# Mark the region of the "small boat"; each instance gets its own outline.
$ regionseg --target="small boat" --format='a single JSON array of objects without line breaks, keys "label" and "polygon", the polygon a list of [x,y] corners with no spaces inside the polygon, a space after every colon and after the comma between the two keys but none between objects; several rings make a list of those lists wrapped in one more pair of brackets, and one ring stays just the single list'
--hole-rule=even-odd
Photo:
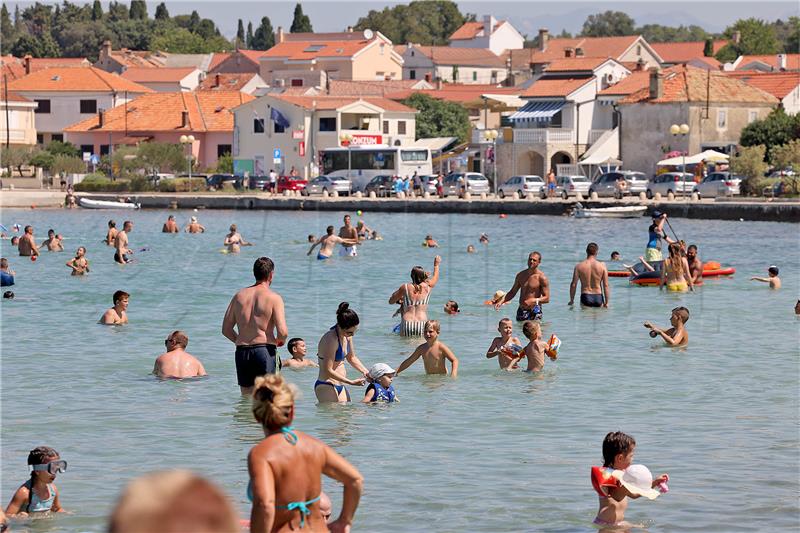
[{"label": "small boat", "polygon": [[117,201],[97,200],[81,197],[79,200],[79,205],[84,208],[91,209],[139,209],[141,204]]},{"label": "small boat", "polygon": [[[658,285],[661,274],[662,260],[651,264],[656,270],[654,271],[649,271],[645,269],[642,263],[638,263],[633,267],[637,274],[631,275],[630,282],[632,284],[646,286]],[[702,278],[728,276],[735,274],[736,270],[732,267],[724,267],[716,262],[708,262],[703,264],[703,269]]]},{"label": "small boat", "polygon": [[579,202],[576,206],[574,213],[575,218],[637,218],[642,216],[648,208],[645,206],[620,206],[601,208],[584,208]]}]

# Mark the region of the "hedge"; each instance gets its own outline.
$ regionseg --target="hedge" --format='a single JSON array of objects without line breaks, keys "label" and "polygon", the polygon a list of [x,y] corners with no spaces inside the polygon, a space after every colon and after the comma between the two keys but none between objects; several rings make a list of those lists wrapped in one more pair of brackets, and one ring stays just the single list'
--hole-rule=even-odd
[{"label": "hedge", "polygon": [[206,180],[203,178],[175,178],[173,179],[163,179],[159,181],[158,190],[162,192],[191,192],[206,191]]}]

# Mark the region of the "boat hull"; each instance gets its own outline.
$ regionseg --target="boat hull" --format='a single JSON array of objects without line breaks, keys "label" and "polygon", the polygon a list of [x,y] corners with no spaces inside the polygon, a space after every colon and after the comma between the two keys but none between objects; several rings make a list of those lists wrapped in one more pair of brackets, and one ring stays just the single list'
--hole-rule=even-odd
[{"label": "boat hull", "polygon": [[120,202],[100,200],[95,200],[87,198],[79,198],[79,205],[84,208],[91,209],[139,209],[139,204],[124,202]]},{"label": "boat hull", "polygon": [[648,208],[644,206],[621,206],[619,207],[577,209],[573,215],[577,218],[640,218]]}]

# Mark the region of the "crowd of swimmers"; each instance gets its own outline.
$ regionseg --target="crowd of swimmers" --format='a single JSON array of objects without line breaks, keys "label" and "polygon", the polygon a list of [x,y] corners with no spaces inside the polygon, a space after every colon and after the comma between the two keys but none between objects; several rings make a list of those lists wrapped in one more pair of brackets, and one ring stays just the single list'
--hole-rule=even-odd
[{"label": "crowd of swimmers", "polygon": [[[427,318],[431,294],[440,277],[441,256],[434,257],[432,273],[417,265],[410,270],[410,283],[402,283],[389,297],[387,304],[398,307],[400,335],[424,339],[396,368],[383,361],[368,368],[357,356],[354,338],[361,322],[347,301],[338,305],[333,326],[318,339],[317,362],[306,358],[307,348],[304,338],[289,338],[283,299],[271,287],[275,270],[273,260],[262,256],[253,263],[254,283],[234,294],[224,315],[220,332],[234,345],[237,381],[243,395],[251,396],[253,416],[264,430],[264,439],[251,449],[247,459],[249,475],[248,496],[252,503],[249,525],[251,531],[277,531],[283,528],[340,531],[349,531],[361,496],[364,479],[356,468],[324,443],[294,428],[296,388],[281,377],[280,368],[316,368],[318,373],[313,389],[319,403],[352,402],[348,386],[366,386],[362,403],[399,402],[394,380],[421,358],[425,373],[458,377],[459,359],[441,338],[440,321]],[[499,319],[498,332],[486,351],[486,358],[497,358],[500,370],[542,371],[547,357],[556,361],[559,349],[544,338],[541,325],[545,306],[551,302],[550,282],[540,269],[542,254],[535,251],[528,255],[526,268],[517,273],[509,291],[498,291],[488,304],[499,310],[519,295],[515,315],[527,344],[515,336],[512,318]],[[628,528],[624,515],[628,499],[643,496],[652,499],[667,491],[667,474],[654,478],[646,466],[632,464],[636,440],[621,432],[610,432],[602,443],[603,466],[591,468],[591,481],[600,501],[595,523],[602,527]],[[215,531],[238,531],[241,527],[225,495],[208,482],[184,472],[146,476],[130,484],[113,513],[109,530],[118,532],[151,531],[153,517],[137,497],[157,485],[174,497],[199,490],[219,503],[208,507],[220,512],[200,514],[200,520],[216,522]],[[4,513],[10,516],[64,511],[55,481],[57,474],[66,472],[67,462],[52,448],[40,445],[28,454],[31,476],[17,489]],[[664,262],[660,281],[670,290],[691,289],[702,282],[702,267],[695,245],[687,247],[664,233],[665,214],[655,213],[642,263]],[[586,246],[586,259],[575,265],[569,291],[569,305],[573,305],[580,284],[579,302],[582,307],[609,307],[610,295],[607,266],[597,259],[599,248],[595,242]],[[186,351],[190,340],[185,331],[175,330],[164,339],[164,352],[156,357],[152,373],[162,379],[183,379],[207,375],[201,361]],[[357,256],[359,245],[378,234],[362,222],[355,227],[347,214],[337,235],[331,225],[320,239],[309,236],[309,256],[319,245],[318,260],[330,259],[338,246],[342,256]],[[668,329],[644,322],[652,337],[660,337],[668,346],[687,346],[689,310],[681,305],[671,311]],[[129,237],[134,223],[125,220],[120,231],[112,219],[104,243],[114,249],[114,261],[123,265],[132,261]],[[35,259],[41,247],[54,252],[63,250],[62,237],[50,229],[47,240],[37,247],[32,226],[26,226],[17,244],[20,255]],[[118,289],[99,322],[106,325],[126,325],[130,294]],[[331,521],[330,501],[321,490],[322,473],[343,484],[343,499],[340,515]],[[74,276],[90,273],[85,247],[81,246],[66,264]],[[251,246],[232,224],[224,242],[226,252],[237,253],[242,246]],[[777,267],[770,266],[767,278],[752,277],[776,290],[781,286]],[[4,285],[14,284],[14,273],[5,257],[1,259],[0,272]],[[183,231],[196,234],[206,231],[194,215]],[[181,230],[172,214],[163,225],[162,232],[176,233]],[[449,299],[443,308],[448,315],[459,314],[458,302]],[[660,253],[662,240],[668,244],[669,256],[665,261]],[[431,234],[422,243],[429,248],[439,246]],[[286,345],[290,358],[280,360],[278,348]],[[348,377],[345,362],[358,372],[354,378]],[[488,235],[482,234],[478,242],[488,246]],[[623,260],[616,251],[611,254],[612,262]],[[795,310],[800,314],[800,299]]]}]

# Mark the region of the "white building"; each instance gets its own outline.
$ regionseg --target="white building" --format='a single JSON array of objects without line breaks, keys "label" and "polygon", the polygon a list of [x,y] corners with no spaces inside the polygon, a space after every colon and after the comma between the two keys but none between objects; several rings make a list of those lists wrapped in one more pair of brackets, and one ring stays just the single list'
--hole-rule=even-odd
[{"label": "white building", "polygon": [[457,48],[474,48],[491,50],[494,54],[499,55],[508,50],[522,49],[524,45],[524,36],[519,33],[509,21],[499,21],[490,15],[484,15],[482,22],[466,22],[449,37],[450,46]]},{"label": "white building", "polygon": [[120,74],[121,77],[130,81],[140,84],[157,92],[189,92],[194,91],[205,77],[206,75],[196,68],[192,67],[171,68],[167,67],[161,68],[135,67],[130,67]]},{"label": "white building", "polygon": [[424,80],[431,82],[440,79],[449,83],[476,84],[500,84],[507,78],[507,66],[505,60],[488,49],[474,48],[458,48],[443,46],[424,46],[412,43],[405,46],[398,46],[394,48],[403,56],[403,79],[412,80]]}]

